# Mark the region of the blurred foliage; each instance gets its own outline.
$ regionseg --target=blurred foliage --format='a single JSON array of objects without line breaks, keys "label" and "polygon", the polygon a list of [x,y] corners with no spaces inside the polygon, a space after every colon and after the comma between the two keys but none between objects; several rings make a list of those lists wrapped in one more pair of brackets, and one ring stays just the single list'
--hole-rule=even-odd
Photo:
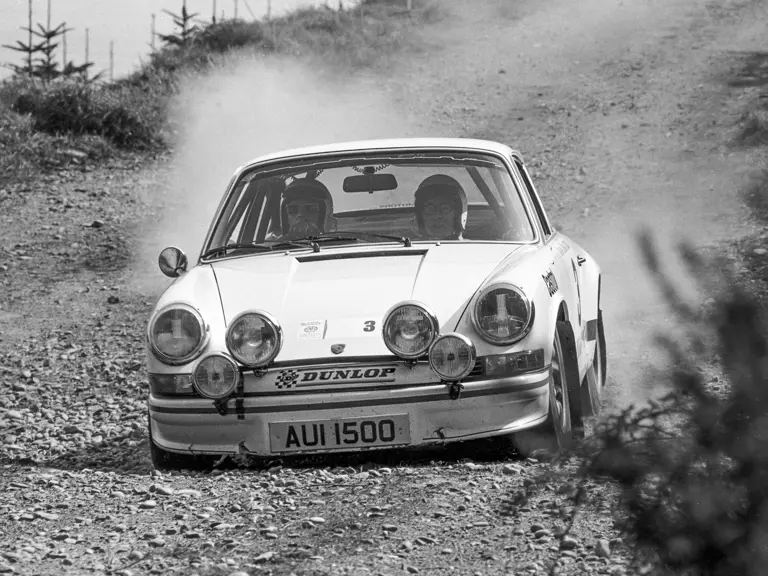
[{"label": "blurred foliage", "polygon": [[[641,247],[648,267],[683,333],[679,339],[666,335],[658,336],[659,347],[668,353],[672,368],[667,378],[671,391],[660,399],[610,415],[596,426],[595,434],[578,449],[584,477],[615,480],[621,488],[621,522],[642,560],[651,558],[667,569],[712,576],[761,575],[768,557],[768,463],[768,343],[763,308],[726,263],[720,260],[704,261],[690,246],[681,247],[682,259],[709,305],[695,306],[687,303],[668,274],[662,271],[655,248],[648,234],[641,237]],[[704,377],[701,368],[718,359],[726,380],[713,388]]]}]

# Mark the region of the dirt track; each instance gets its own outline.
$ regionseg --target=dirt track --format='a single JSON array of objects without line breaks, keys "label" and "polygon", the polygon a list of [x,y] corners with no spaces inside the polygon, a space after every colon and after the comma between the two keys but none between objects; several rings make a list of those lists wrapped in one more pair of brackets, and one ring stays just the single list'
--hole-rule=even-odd
[{"label": "dirt track", "polygon": [[[612,505],[606,491],[595,488],[595,497],[576,523],[576,540],[562,551],[552,536],[568,517],[567,487],[552,481],[523,503],[524,488],[539,466],[530,462],[467,464],[445,454],[366,472],[335,461],[336,468],[150,477],[144,433],[142,332],[150,305],[164,281],[154,267],[154,255],[179,227],[157,234],[159,207],[202,204],[203,184],[213,184],[214,204],[235,161],[208,169],[228,151],[212,126],[242,120],[218,107],[225,120],[212,113],[205,123],[192,113],[215,101],[233,102],[226,82],[181,99],[181,115],[189,118],[175,162],[150,168],[127,166],[13,186],[1,202],[4,226],[0,231],[2,353],[0,369],[9,385],[0,394],[0,485],[7,498],[0,505],[0,572],[60,574],[101,573],[127,568],[132,574],[171,573],[228,574],[238,568],[250,573],[471,573],[545,572],[547,563],[559,560],[563,573],[623,573],[627,555],[605,511]],[[730,51],[766,48],[764,29],[766,10],[758,1],[603,0],[528,2],[443,0],[443,18],[406,52],[347,84],[361,105],[353,120],[373,109],[371,123],[356,127],[345,104],[323,103],[325,123],[287,122],[288,112],[276,113],[275,130],[248,147],[248,137],[237,137],[238,152],[255,157],[266,146],[284,147],[319,139],[420,133],[490,137],[518,147],[532,166],[551,218],[597,257],[603,266],[612,402],[616,405],[647,396],[648,366],[660,356],[650,345],[650,332],[665,326],[665,316],[638,260],[633,237],[635,225],[645,221],[664,239],[686,236],[701,244],[735,237],[747,224],[736,194],[751,157],[728,146],[741,110],[725,80],[737,57]],[[288,83],[288,94],[274,88],[250,98],[274,110],[320,109],[301,82]],[[195,209],[171,220],[193,230],[205,209]],[[270,73],[276,87],[296,68]],[[324,97],[335,94],[323,80],[312,80]],[[604,559],[600,540],[611,541],[612,551]],[[266,119],[257,113],[246,123],[262,126]],[[196,199],[178,202],[184,192]]]},{"label": "dirt track", "polygon": [[517,9],[503,9],[505,2],[486,2],[484,11],[474,4],[453,3],[455,28],[438,31],[436,42],[445,42],[440,74],[431,73],[428,62],[414,65],[424,74],[410,86],[406,98],[419,94],[441,94],[433,109],[449,109],[448,121],[438,122],[435,129],[440,133],[482,136],[502,140],[520,149],[539,175],[539,190],[554,221],[593,253],[603,265],[606,318],[614,402],[621,405],[646,398],[651,386],[649,364],[660,365],[651,343],[652,332],[664,329],[665,314],[639,258],[635,235],[641,226],[649,226],[662,245],[670,249],[682,238],[701,246],[737,237],[745,231],[745,212],[737,196],[748,157],[734,152],[730,144],[741,112],[725,82],[738,50],[758,48],[764,34],[764,19],[748,16],[760,3],[748,1],[709,2],[589,0],[585,2],[521,3]]}]

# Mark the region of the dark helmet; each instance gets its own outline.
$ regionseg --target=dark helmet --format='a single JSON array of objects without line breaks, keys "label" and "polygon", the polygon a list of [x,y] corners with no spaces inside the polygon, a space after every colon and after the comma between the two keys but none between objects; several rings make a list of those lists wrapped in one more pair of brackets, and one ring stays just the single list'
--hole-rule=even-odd
[{"label": "dark helmet", "polygon": [[317,180],[309,178],[299,178],[288,184],[282,194],[281,207],[281,226],[283,234],[287,234],[289,229],[286,205],[292,201],[298,199],[317,199],[322,209],[319,221],[322,226],[322,231],[329,231],[333,213],[333,200],[331,194],[326,186]]},{"label": "dark helmet", "polygon": [[444,197],[453,201],[455,218],[454,226],[455,234],[451,239],[458,238],[465,231],[468,215],[468,206],[466,194],[457,180],[447,175],[435,174],[422,181],[415,192],[414,202],[418,227],[421,234],[425,234],[423,215],[424,205],[429,198]]}]

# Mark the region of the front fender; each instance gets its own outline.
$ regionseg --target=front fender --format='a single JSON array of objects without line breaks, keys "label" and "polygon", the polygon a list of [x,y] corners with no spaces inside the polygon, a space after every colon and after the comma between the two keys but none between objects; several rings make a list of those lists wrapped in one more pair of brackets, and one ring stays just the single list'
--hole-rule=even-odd
[{"label": "front fender", "polygon": [[[549,252],[546,248],[542,253],[542,257],[516,266],[514,270],[507,270],[486,281],[471,300],[457,326],[456,330],[470,338],[475,345],[478,356],[506,354],[529,350],[544,349],[546,361],[551,357],[558,313],[562,306],[567,311],[566,296],[568,289],[564,284],[568,280],[552,268],[545,265]],[[527,296],[533,306],[533,320],[531,329],[524,338],[510,345],[499,345],[486,342],[475,328],[471,316],[479,295],[484,287],[496,283],[508,283],[519,287]],[[548,276],[548,270],[552,275]]]},{"label": "front fender", "polygon": [[601,270],[598,264],[589,254],[582,250],[581,253],[586,261],[582,264],[582,268],[584,291],[582,306],[586,320],[596,319],[600,300],[601,278]]},{"label": "front fender", "polygon": [[[210,334],[206,347],[202,350],[200,355],[204,355],[207,350],[226,350],[225,339],[226,325],[223,314],[219,291],[213,271],[210,265],[197,265],[175,280],[159,298],[148,320],[147,329],[158,311],[167,306],[179,303],[190,305],[199,312]],[[192,367],[200,356],[186,364],[177,366],[172,366],[165,364],[155,357],[147,345],[147,370],[151,373],[180,374],[189,373]]]}]

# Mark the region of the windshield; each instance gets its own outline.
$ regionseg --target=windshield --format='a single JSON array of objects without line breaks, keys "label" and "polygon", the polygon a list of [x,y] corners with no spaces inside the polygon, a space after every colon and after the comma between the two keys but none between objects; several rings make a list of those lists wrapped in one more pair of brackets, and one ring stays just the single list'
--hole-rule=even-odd
[{"label": "windshield", "polygon": [[344,245],[348,243],[441,241],[460,242],[496,241],[526,243],[535,240],[533,227],[506,165],[497,157],[481,153],[404,151],[370,154],[308,157],[244,172],[235,184],[220,213],[202,256],[208,258],[219,258],[241,253],[262,253],[274,249],[317,248],[322,244]]}]

